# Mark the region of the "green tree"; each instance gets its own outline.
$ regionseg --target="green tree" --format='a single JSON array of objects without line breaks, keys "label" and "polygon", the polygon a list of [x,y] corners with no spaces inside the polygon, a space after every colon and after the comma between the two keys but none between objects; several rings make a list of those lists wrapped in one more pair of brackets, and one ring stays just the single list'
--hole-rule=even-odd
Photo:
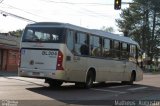
[{"label": "green tree", "polygon": [[114,28],[112,27],[106,27],[104,26],[100,29],[107,32],[114,32]]},{"label": "green tree", "polygon": [[160,43],[160,38],[159,40],[160,34],[160,9],[159,4],[160,6],[160,1],[158,0],[133,0],[133,3],[129,5],[131,6],[129,8],[122,10],[122,12],[120,15],[121,18],[116,20],[117,23],[119,28],[120,28],[120,31],[124,33],[124,36],[127,36],[132,38],[137,41],[143,50],[145,52],[146,52],[151,59],[156,55],[158,54],[158,52],[157,48]]},{"label": "green tree", "polygon": [[23,30],[19,29],[15,31],[9,31],[8,33],[13,36],[17,37],[21,37],[21,36],[23,32]]}]

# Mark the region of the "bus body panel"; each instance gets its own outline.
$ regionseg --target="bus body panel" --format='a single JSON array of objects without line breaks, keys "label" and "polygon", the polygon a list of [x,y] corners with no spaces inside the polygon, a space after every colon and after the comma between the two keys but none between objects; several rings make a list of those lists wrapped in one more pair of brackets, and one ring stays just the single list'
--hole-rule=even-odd
[{"label": "bus body panel", "polygon": [[[40,43],[22,43],[21,46],[21,56],[19,72],[19,76],[29,77],[44,78],[49,78],[62,80],[66,80],[65,70],[59,70],[56,69],[57,61],[58,50],[62,52],[64,56],[63,60],[65,60],[65,49],[64,44],[58,44],[54,43],[50,44],[45,43],[38,44]],[[62,66],[63,64],[64,69],[65,69],[65,61],[63,61]]]},{"label": "bus body panel", "polygon": [[136,71],[136,67],[137,67],[135,63],[128,61],[126,63],[124,75],[123,81],[129,81],[130,80],[132,71]]},{"label": "bus body panel", "polygon": [[66,74],[65,76],[65,71],[59,70],[47,70],[33,69],[23,68],[19,68],[19,74],[18,72],[19,76],[25,77],[38,78],[42,78],[43,79],[48,78],[62,80],[67,80],[65,78]]},{"label": "bus body panel", "polygon": [[137,68],[136,72],[137,72],[136,76],[136,80],[134,81],[139,81],[143,80],[143,72],[141,68],[137,66]]},{"label": "bus body panel", "polygon": [[117,81],[122,80],[124,71],[124,67],[123,63],[124,64],[123,62],[111,59],[107,59],[101,58],[98,59],[94,58],[88,58],[88,66],[95,67],[96,67],[95,69],[97,73],[96,74],[96,81],[100,82],[103,81]]},{"label": "bus body panel", "polygon": [[87,59],[82,57],[77,56],[73,56],[72,59],[72,61],[68,62],[70,61],[66,62],[66,69],[67,77],[69,81],[82,82],[86,81],[85,80],[87,69]]},{"label": "bus body panel", "polygon": [[57,58],[58,54],[58,50],[50,49],[47,50],[42,48],[43,49],[37,49],[25,48],[27,49],[23,48],[25,49],[21,49],[21,61],[24,61],[21,63],[21,67],[24,68],[34,69],[49,70],[56,70]]},{"label": "bus body panel", "polygon": [[67,61],[66,64],[66,70],[67,80],[70,81],[84,82],[86,78],[87,74],[87,71],[88,73],[89,69],[94,68],[96,72],[96,80],[97,82],[110,81],[130,81],[131,74],[133,70],[136,72],[136,81],[139,81],[143,79],[143,73],[141,69],[137,69],[137,65],[134,63],[129,61],[123,60],[124,61],[119,61],[111,59],[98,59],[91,57],[73,56],[72,59],[72,61]]},{"label": "bus body panel", "polygon": [[131,77],[131,74],[134,70],[136,73],[136,77],[135,81],[139,81],[143,79],[143,73],[142,69],[137,66],[137,64],[132,61],[128,61],[127,60],[126,65],[124,76],[124,80],[123,78],[124,81],[129,81]]}]

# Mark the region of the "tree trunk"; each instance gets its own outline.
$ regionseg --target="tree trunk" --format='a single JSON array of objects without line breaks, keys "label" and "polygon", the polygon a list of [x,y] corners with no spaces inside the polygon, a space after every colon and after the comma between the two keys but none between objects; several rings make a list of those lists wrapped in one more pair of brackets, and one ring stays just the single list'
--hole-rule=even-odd
[{"label": "tree trunk", "polygon": [[150,54],[151,60],[153,59],[154,55],[153,51],[155,50],[153,50],[154,48],[155,43],[154,45],[155,41],[154,43],[155,34],[156,20],[156,10],[154,10],[153,13],[153,25],[151,35],[151,39],[150,48],[151,46],[150,50]]}]

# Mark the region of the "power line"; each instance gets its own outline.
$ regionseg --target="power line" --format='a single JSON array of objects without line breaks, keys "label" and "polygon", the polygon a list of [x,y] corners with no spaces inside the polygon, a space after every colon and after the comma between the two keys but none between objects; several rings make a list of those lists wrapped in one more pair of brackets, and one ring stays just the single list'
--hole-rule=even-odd
[{"label": "power line", "polygon": [[[96,5],[106,5],[104,6],[108,5],[112,5],[114,4],[109,4],[95,3],[80,3],[66,2],[59,2],[51,0],[42,0],[40,1],[44,1],[48,3],[56,3],[63,4],[76,5],[78,4],[79,6],[79,4],[88,5],[88,4],[93,5],[93,4]],[[86,14],[89,16],[98,16],[96,15],[106,17],[109,17],[100,13],[95,12],[91,10],[89,10],[85,8],[79,7],[82,9],[87,12],[92,14],[93,15]],[[72,10],[76,11],[73,9],[72,9]],[[82,13],[81,11],[80,13]]]},{"label": "power line", "polygon": [[77,5],[106,5],[104,6],[108,5],[112,5],[114,4],[109,4],[97,3],[82,3],[78,2],[80,3],[77,3],[73,2],[75,3],[71,2],[59,2],[51,0],[42,0],[40,1],[50,2],[64,4],[70,4],[74,5],[72,4]]},{"label": "power line", "polygon": [[5,0],[1,0],[0,3],[1,3]]},{"label": "power line", "polygon": [[[53,3],[60,3],[71,4],[69,5],[73,4],[71,5],[82,4],[93,4],[96,5],[94,4],[101,5],[112,5],[114,4],[109,4],[95,3],[80,3],[66,2],[59,2],[51,0],[42,0],[40,1],[44,1],[48,3],[52,2]],[[34,14],[32,13],[19,8],[6,4],[2,3],[3,4],[15,9],[19,10],[32,15],[35,16],[42,17],[40,18],[45,18],[46,20],[46,17],[38,16],[40,15]],[[92,11],[85,8],[79,7],[84,10],[85,10],[85,11],[90,13],[94,15],[91,16],[99,15],[98,16],[108,17],[104,15],[103,14]]]},{"label": "power line", "polygon": [[[95,4],[94,5],[96,4],[101,5],[111,5],[113,4],[108,4],[94,3],[79,3],[65,2],[58,2],[50,0],[42,0],[40,1],[44,1],[48,3],[52,2],[53,3],[60,3],[71,4],[69,5],[73,4],[71,5],[82,4],[86,4],[84,5],[89,4],[93,4],[91,5]],[[92,13],[90,14],[86,14],[89,16],[100,16],[107,17],[109,16],[103,15],[103,14],[92,11],[85,8],[79,7],[80,8],[89,13]],[[24,10],[10,5],[2,3],[2,4],[6,5],[11,8],[12,8],[25,12],[25,13],[30,14],[34,16],[42,17],[36,14],[34,14],[30,12]],[[78,11],[81,13],[84,13],[82,12]],[[72,9],[72,10],[76,11],[73,9]],[[43,17],[43,18],[47,18],[45,17]],[[12,14],[11,12],[10,14]],[[21,18],[23,18],[22,16]],[[4,15],[5,15],[5,14],[4,13]],[[14,15],[15,15],[15,14],[14,13]],[[7,15],[6,14],[6,16],[7,16]]]},{"label": "power line", "polygon": [[18,10],[26,13],[37,17],[45,18],[46,20],[46,17],[43,17],[39,15],[29,12],[19,8],[6,4],[2,3],[4,5],[6,5],[11,8],[16,9]]},{"label": "power line", "polygon": [[24,17],[13,14],[2,10],[0,10],[0,12],[4,17],[5,15],[5,17],[9,15],[14,17],[17,18],[30,22],[36,22],[36,21],[28,19],[29,18],[24,18]]}]

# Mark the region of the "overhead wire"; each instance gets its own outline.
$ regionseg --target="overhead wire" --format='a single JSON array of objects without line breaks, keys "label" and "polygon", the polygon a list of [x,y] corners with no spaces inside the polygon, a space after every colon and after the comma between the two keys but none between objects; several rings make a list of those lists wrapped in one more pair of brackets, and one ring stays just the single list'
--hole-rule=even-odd
[{"label": "overhead wire", "polygon": [[[93,4],[102,5],[106,5],[108,4],[94,3],[78,3],[64,2],[58,2],[50,0],[40,0],[42,1],[56,3],[62,3],[75,5],[76,4]],[[12,6],[11,5],[2,3],[2,4],[6,5],[11,8],[16,9],[20,11],[24,12],[31,15],[43,18],[44,19],[48,19],[45,17],[43,17],[39,15],[29,12],[19,8]],[[105,17],[109,17],[104,15],[103,14],[92,11],[85,8],[80,7],[83,9],[83,10],[89,13],[92,13],[90,14],[86,14],[89,16],[99,16],[97,17],[101,16],[107,18]],[[85,14],[83,12],[80,13]],[[109,3],[108,5],[110,5]],[[74,10],[73,8],[72,10]],[[79,12],[80,12],[80,11],[79,10]]]},{"label": "overhead wire", "polygon": [[[67,4],[74,5],[112,5],[114,4],[110,4],[96,3],[80,3],[66,2],[58,2],[60,1],[56,2],[58,1],[48,0],[40,0],[48,3],[52,2],[53,3]],[[99,13],[89,10],[85,8],[79,7],[80,8],[84,10],[86,12],[91,14],[86,14],[84,15],[92,16],[93,17],[94,16],[103,17],[107,18],[105,17],[110,18],[102,13]],[[12,6],[11,5],[2,3],[3,0],[1,2],[1,4],[6,5],[11,8],[16,9],[18,10],[26,13],[34,16],[43,18],[48,19],[45,17],[43,17],[39,15],[26,11],[23,9],[22,9]],[[84,12],[80,11],[78,11],[79,13],[84,14]],[[75,12],[75,9],[71,9],[74,10]]]},{"label": "overhead wire", "polygon": [[0,3],[1,3],[5,0],[1,0]]},{"label": "overhead wire", "polygon": [[11,5],[2,3],[2,4],[7,6],[13,9],[15,9],[23,12],[34,16],[44,18],[42,19],[47,19],[47,17],[44,17],[30,12],[26,11],[23,9],[18,8]]},{"label": "overhead wire", "polygon": [[[70,4],[74,5],[79,4],[83,5],[81,4],[85,5],[89,5],[87,4],[92,5],[112,5],[114,4],[109,4],[95,3],[80,3],[66,2],[59,2],[51,0],[40,0],[43,1],[48,2],[57,3]],[[2,3],[3,4],[15,9],[19,10],[32,15],[35,16],[42,17],[40,18],[45,18],[46,20],[46,17],[43,17],[39,15],[35,14],[32,13],[19,8],[6,4]],[[94,14],[94,17],[96,15],[100,16],[99,15],[106,17],[107,16],[100,14],[102,13],[99,13],[89,10],[85,8],[80,7],[82,8],[82,9],[90,13]]]},{"label": "overhead wire", "polygon": [[6,17],[8,15],[21,19],[29,22],[36,22],[36,21],[26,18],[19,16],[15,14],[11,13],[1,10],[0,9],[0,13],[4,16]]},{"label": "overhead wire", "polygon": [[[93,17],[97,16],[95,17],[102,17],[107,18],[105,17],[109,18],[109,17],[100,13],[95,12],[87,9],[86,8],[78,7],[81,8],[80,10],[76,10],[71,8],[72,10],[77,11],[79,12],[77,13],[85,14],[85,15]],[[81,11],[81,9],[85,10],[83,11]],[[69,6],[68,8],[70,8]],[[88,13],[89,13],[90,14],[88,14]],[[87,14],[86,14],[86,13],[87,13]]]},{"label": "overhead wire", "polygon": [[[7,16],[9,15],[20,19],[23,20],[30,22],[37,22],[35,21],[24,17],[11,13],[1,10],[0,9],[0,14],[1,14],[6,17]],[[5,0],[1,0],[0,3],[3,4],[2,2]]]},{"label": "overhead wire", "polygon": [[[90,4],[90,5],[93,5],[94,4],[94,5],[105,5],[106,6],[106,5],[113,5],[113,4],[102,4],[102,3],[73,3],[73,2],[59,2],[59,1],[58,2],[57,1],[53,1],[53,0],[40,0],[40,1],[48,2],[49,3],[69,4],[69,5],[89,5]],[[78,7],[84,10],[85,11],[92,14],[87,14],[88,16],[97,16],[100,17],[101,16],[106,18],[106,17],[109,18],[110,18],[102,13],[97,13],[98,12],[92,11],[87,9],[86,8]],[[71,9],[75,11],[75,9]],[[79,12],[82,13],[82,12],[78,11]],[[83,13],[84,14],[84,13]],[[85,15],[86,15],[86,14]]]},{"label": "overhead wire", "polygon": [[109,4],[97,3],[82,3],[78,2],[80,3],[70,2],[63,2],[59,1],[47,0],[40,0],[42,1],[51,2],[63,4],[61,3],[65,4],[69,4],[80,5],[106,5],[104,6],[108,5],[112,5],[114,4]]}]

